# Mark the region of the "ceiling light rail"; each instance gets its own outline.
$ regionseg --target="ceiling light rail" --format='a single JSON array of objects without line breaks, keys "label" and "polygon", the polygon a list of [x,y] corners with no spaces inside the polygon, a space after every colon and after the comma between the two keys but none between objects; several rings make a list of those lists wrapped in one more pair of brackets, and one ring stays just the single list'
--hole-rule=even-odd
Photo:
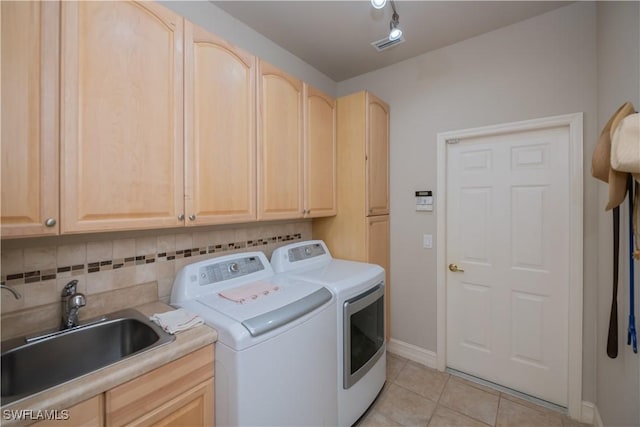
[{"label": "ceiling light rail", "polygon": [[[403,39],[403,34],[402,30],[399,25],[399,17],[394,0],[389,0],[389,2],[392,8],[393,12],[392,18],[389,24],[389,30],[388,41],[392,42],[398,40]],[[387,0],[371,0],[372,6],[376,9],[381,9],[387,4]]]}]

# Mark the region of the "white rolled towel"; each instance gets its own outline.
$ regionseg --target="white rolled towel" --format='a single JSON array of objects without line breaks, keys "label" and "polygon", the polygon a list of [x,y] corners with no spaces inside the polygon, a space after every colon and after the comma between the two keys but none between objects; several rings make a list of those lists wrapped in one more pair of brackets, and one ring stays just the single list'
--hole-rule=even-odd
[{"label": "white rolled towel", "polygon": [[154,314],[149,318],[161,327],[168,333],[172,334],[189,329],[196,326],[204,324],[203,319],[199,316],[182,309],[175,310],[162,313],[158,313]]}]

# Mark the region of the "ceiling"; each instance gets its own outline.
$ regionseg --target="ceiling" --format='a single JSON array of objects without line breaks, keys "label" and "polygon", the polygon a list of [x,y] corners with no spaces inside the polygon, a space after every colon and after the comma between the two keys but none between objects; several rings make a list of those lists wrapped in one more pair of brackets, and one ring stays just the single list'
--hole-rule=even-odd
[{"label": "ceiling", "polygon": [[406,42],[379,53],[369,44],[387,37],[392,13],[389,2],[382,10],[375,10],[367,0],[353,1],[263,1],[211,1],[217,6],[325,74],[337,82],[402,61],[409,58],[512,24],[566,5],[571,2],[542,1],[395,1]]}]

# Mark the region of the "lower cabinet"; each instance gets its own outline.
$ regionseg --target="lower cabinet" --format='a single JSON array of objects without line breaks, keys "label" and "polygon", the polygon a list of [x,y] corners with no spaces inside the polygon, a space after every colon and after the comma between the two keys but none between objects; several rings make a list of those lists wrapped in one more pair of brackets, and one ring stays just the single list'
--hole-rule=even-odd
[{"label": "lower cabinet", "polygon": [[209,346],[196,351],[110,390],[105,393],[106,426],[147,426],[151,425],[168,426],[210,426],[214,424],[214,388],[213,384],[214,368],[214,359],[213,346]]},{"label": "lower cabinet", "polygon": [[64,411],[58,411],[58,420],[41,421],[32,425],[40,427],[80,426],[84,427],[119,426],[187,426],[191,427],[214,426],[214,346],[210,345],[189,354],[80,403]]},{"label": "lower cabinet", "polygon": [[68,427],[72,425],[78,427],[96,427],[104,425],[103,395],[101,394],[77,404],[66,410],[62,411],[57,411],[51,414],[54,419],[40,421],[32,425],[36,427]]}]

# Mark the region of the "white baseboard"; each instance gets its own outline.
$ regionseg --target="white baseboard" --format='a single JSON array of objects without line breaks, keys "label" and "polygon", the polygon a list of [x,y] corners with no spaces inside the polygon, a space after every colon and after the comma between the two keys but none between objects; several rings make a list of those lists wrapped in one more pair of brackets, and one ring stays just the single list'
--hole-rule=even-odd
[{"label": "white baseboard", "polygon": [[590,402],[582,401],[582,417],[581,422],[590,424],[595,427],[604,427],[604,424],[599,413],[596,405]]},{"label": "white baseboard", "polygon": [[391,338],[388,343],[387,350],[392,353],[434,369],[437,369],[436,357],[436,353],[411,344],[410,344]]}]

